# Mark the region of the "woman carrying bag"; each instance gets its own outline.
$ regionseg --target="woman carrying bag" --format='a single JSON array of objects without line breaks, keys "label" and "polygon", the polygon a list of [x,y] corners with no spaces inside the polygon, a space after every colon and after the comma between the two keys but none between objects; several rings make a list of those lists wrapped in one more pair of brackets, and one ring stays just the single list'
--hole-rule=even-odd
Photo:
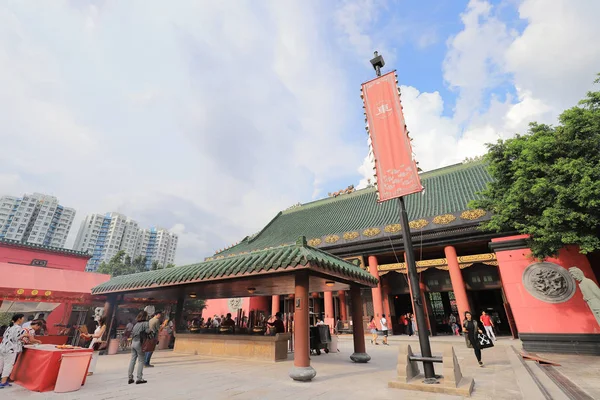
[{"label": "woman carrying bag", "polygon": [[88,348],[93,349],[93,353],[92,357],[88,371],[88,376],[93,375],[97,362],[99,356],[99,352],[107,347],[106,342],[102,341],[102,337],[106,331],[106,317],[101,317],[98,323],[98,325],[93,334],[82,334],[82,336],[91,341]]},{"label": "woman carrying bag", "polygon": [[481,353],[482,348],[492,347],[493,343],[491,341],[483,332],[477,321],[472,319],[472,315],[469,311],[465,311],[465,318],[463,324],[464,331],[466,344],[468,348],[473,348],[476,357],[480,367],[483,367],[484,365],[481,359],[482,358]]}]

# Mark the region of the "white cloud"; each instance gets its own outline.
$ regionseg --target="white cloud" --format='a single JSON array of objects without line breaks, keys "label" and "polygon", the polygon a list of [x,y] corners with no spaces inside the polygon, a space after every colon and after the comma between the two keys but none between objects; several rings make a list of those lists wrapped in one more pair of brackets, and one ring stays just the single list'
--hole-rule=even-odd
[{"label": "white cloud", "polygon": [[505,24],[494,16],[491,4],[482,0],[471,0],[461,18],[465,28],[455,36],[448,40],[449,47],[443,66],[445,79],[451,88],[457,90],[459,94],[456,104],[454,118],[459,123],[468,122],[470,118],[480,110],[483,98],[484,90],[493,87],[503,79],[504,65],[504,54],[510,44],[511,36]]},{"label": "white cloud", "polygon": [[[324,24],[318,2],[272,3],[267,8],[252,1],[216,2],[180,1],[166,8],[160,1],[79,3],[66,0],[39,4],[20,2],[0,5],[0,139],[4,146],[0,162],[2,194],[39,191],[56,195],[64,205],[77,208],[77,222],[90,212],[118,211],[137,219],[141,224],[171,227],[182,235],[177,262],[195,261],[259,228],[279,210],[317,195],[330,181],[356,176],[346,165],[360,163],[362,146],[348,138],[339,117],[350,111],[344,71],[326,47]],[[328,69],[315,61],[325,59]]]},{"label": "white cloud", "polygon": [[[443,100],[438,93],[420,93],[415,87],[402,87],[402,98],[407,125],[413,139],[413,149],[422,168],[427,170],[462,161],[466,158],[485,154],[485,143],[494,142],[501,138],[508,138],[517,133],[525,133],[530,121],[556,124],[558,115],[565,109],[573,106],[590,90],[600,62],[600,47],[592,45],[600,35],[600,26],[595,19],[600,13],[600,3],[594,0],[556,1],[549,7],[548,2],[540,0],[522,0],[518,9],[520,17],[528,22],[522,33],[513,32],[499,19],[493,6],[487,1],[471,0],[461,17],[465,28],[448,40],[448,50],[443,65],[444,77],[451,88],[457,91],[458,98],[451,117],[445,117]],[[358,170],[364,177],[361,184],[373,175],[365,160]]]}]

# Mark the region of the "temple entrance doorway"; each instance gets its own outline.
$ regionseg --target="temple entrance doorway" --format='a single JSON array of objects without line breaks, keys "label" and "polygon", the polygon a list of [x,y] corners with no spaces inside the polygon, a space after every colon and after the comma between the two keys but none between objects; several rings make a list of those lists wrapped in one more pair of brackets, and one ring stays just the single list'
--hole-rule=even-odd
[{"label": "temple entrance doorway", "polygon": [[458,312],[454,295],[454,292],[450,291],[446,291],[444,292],[429,292],[426,294],[430,309],[430,323],[436,327],[432,326],[435,335],[452,335],[452,330],[449,321],[450,314],[458,315]]},{"label": "temple entrance doorway", "polygon": [[491,316],[494,323],[496,335],[511,335],[511,329],[506,310],[505,299],[502,292],[502,286],[497,267],[481,264],[476,264],[463,270],[463,277],[466,285],[470,308],[474,318],[479,321],[482,311],[484,311]]}]

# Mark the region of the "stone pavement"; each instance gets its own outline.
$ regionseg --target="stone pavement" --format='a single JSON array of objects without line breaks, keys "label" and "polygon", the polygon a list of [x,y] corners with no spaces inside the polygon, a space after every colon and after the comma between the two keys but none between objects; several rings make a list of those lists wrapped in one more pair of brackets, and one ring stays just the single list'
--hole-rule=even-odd
[{"label": "stone pavement", "polygon": [[[17,386],[0,391],[0,399],[128,399],[240,399],[328,399],[377,399],[388,400],[402,398],[435,399],[456,399],[460,397],[389,389],[386,382],[395,379],[398,345],[412,342],[418,352],[418,343],[416,339],[392,337],[389,346],[375,346],[368,343],[367,350],[373,359],[367,364],[354,364],[349,359],[352,349],[351,335],[340,338],[340,352],[336,354],[324,354],[312,357],[312,365],[318,372],[313,382],[303,383],[292,381],[287,374],[292,365],[292,360],[276,363],[253,362],[245,360],[219,359],[177,354],[170,351],[157,351],[153,358],[156,367],[143,371],[148,383],[144,385],[128,385],[126,377],[129,355],[100,356],[96,372],[81,390],[70,394],[34,393]],[[520,342],[502,338],[494,348],[483,350],[484,368],[478,367],[472,350],[466,348],[462,338],[433,338],[432,345],[434,353],[447,342],[454,345],[464,375],[475,377],[474,399],[539,399],[539,392],[511,346],[517,347]],[[564,373],[570,376],[578,376],[579,385],[589,391],[598,389],[598,380],[593,378],[594,368],[599,366],[598,357],[591,357],[586,367],[572,362],[569,356],[564,357]],[[577,368],[590,369],[588,374],[580,375]],[[600,398],[600,392],[592,392],[593,397]]]}]

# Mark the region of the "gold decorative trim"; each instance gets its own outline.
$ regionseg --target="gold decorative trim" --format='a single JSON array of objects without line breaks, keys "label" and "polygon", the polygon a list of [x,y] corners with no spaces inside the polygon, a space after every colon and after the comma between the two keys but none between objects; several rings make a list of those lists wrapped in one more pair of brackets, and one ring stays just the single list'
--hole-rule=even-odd
[{"label": "gold decorative trim", "polygon": [[478,262],[491,261],[496,260],[496,254],[494,253],[484,253],[486,254],[471,255],[463,256],[459,256],[458,259],[459,263]]},{"label": "gold decorative trim", "polygon": [[38,290],[32,290],[31,295],[36,296],[38,294]]},{"label": "gold decorative trim", "polygon": [[358,265],[361,269],[366,270],[367,270],[367,267],[365,266],[364,259],[362,256],[356,256],[352,257],[347,257],[343,259],[354,264],[357,264],[353,261],[357,260],[358,261]]},{"label": "gold decorative trim", "polygon": [[367,236],[368,237],[373,237],[379,235],[381,232],[382,231],[378,228],[368,228],[363,231],[363,235]]},{"label": "gold decorative trim", "polygon": [[433,219],[433,224],[443,225],[448,224],[456,220],[455,216],[451,214],[446,214],[437,216]]},{"label": "gold decorative trim", "polygon": [[330,235],[326,237],[325,238],[325,242],[328,243],[335,243],[341,238],[337,235]]},{"label": "gold decorative trim", "polygon": [[44,295],[47,296],[49,296],[53,293],[50,291],[45,291]]},{"label": "gold decorative trim", "polygon": [[[495,253],[484,253],[486,254],[470,255],[457,257],[461,269],[467,268],[477,263],[481,263],[492,266],[498,266]],[[434,268],[442,270],[448,270],[447,258],[441,258],[439,259],[433,259],[417,261],[416,264],[418,273],[430,268]],[[397,271],[402,273],[406,273],[407,269],[406,263],[401,263],[383,264],[378,266],[378,271]]]},{"label": "gold decorative trim", "polygon": [[307,244],[312,247],[315,247],[321,244],[322,242],[323,241],[319,238],[313,238],[308,241]]},{"label": "gold decorative trim", "polygon": [[468,210],[461,213],[460,218],[466,220],[475,220],[480,218],[486,215],[487,213],[485,210],[481,209],[475,209],[473,210]]},{"label": "gold decorative trim", "polygon": [[23,294],[25,292],[24,289],[18,289],[16,293],[19,295]]},{"label": "gold decorative trim", "polygon": [[401,231],[401,225],[399,224],[391,224],[384,227],[384,231],[388,233],[396,233],[400,231]]},{"label": "gold decorative trim", "polygon": [[409,227],[412,229],[421,229],[429,224],[430,223],[426,220],[424,219],[420,219],[418,220],[410,221],[409,223]]},{"label": "gold decorative trim", "polygon": [[343,234],[343,238],[348,241],[354,240],[358,238],[360,236],[359,232],[355,231],[351,231],[353,232],[347,232]]}]

